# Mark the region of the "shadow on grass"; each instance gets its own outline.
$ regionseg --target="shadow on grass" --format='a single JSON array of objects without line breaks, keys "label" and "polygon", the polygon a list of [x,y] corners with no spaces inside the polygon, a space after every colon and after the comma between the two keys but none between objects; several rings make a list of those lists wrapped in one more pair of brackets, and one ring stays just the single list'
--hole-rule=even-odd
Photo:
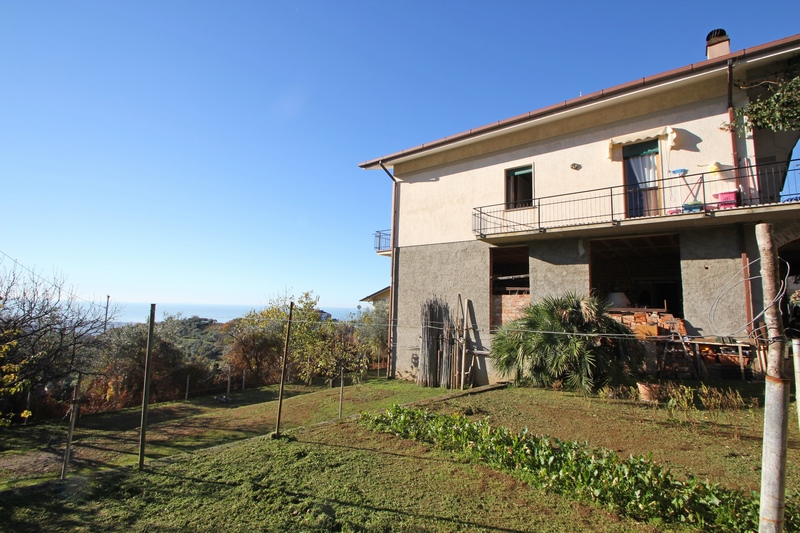
[{"label": "shadow on grass", "polygon": [[[129,468],[116,468],[83,476],[74,476],[65,481],[52,481],[33,486],[0,491],[0,513],[3,517],[2,530],[21,532],[80,530],[84,531],[137,530],[143,525],[140,521],[146,519],[145,530],[167,530],[168,526],[155,524],[149,510],[174,499],[192,500],[200,505],[203,500],[216,500],[232,497],[240,492],[244,484],[253,496],[253,505],[258,506],[260,501],[268,501],[271,508],[314,508],[332,517],[350,522],[379,513],[387,513],[392,521],[397,517],[426,521],[446,529],[459,530],[481,530],[516,533],[521,530],[435,514],[427,514],[388,505],[378,505],[322,495],[316,491],[296,491],[279,481],[273,483],[255,482],[251,480],[216,480],[147,468],[142,473]],[[115,504],[112,516],[97,512],[99,507],[105,509],[112,500]],[[342,517],[342,508],[352,509],[361,515]],[[287,529],[294,530],[306,530],[300,521]]]}]

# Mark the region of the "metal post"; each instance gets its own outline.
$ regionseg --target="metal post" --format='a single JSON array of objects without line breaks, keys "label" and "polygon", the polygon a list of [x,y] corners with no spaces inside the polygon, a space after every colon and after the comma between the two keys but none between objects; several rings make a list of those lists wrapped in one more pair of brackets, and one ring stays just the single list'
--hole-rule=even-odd
[{"label": "metal post", "polygon": [[614,201],[613,188],[609,188],[610,209],[610,218],[613,223],[614,220]]},{"label": "metal post", "polygon": [[275,438],[280,437],[280,423],[281,419],[283,394],[286,369],[288,355],[288,351],[293,310],[294,303],[290,301],[289,317],[288,317],[285,341],[282,366],[281,379],[279,389],[278,408],[276,424],[276,429],[274,435]]},{"label": "metal post", "polygon": [[150,376],[152,345],[156,308],[156,304],[151,304],[146,352],[142,406],[138,467],[139,471],[143,470],[145,449],[148,410],[149,404]]},{"label": "metal post", "polygon": [[243,392],[245,388],[246,372],[246,368],[244,368],[242,374],[242,385],[241,389]]}]

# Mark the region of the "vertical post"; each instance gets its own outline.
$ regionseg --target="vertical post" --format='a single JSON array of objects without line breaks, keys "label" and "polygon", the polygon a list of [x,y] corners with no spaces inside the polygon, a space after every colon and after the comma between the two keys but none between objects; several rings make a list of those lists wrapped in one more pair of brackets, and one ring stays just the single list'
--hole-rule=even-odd
[{"label": "vertical post", "polygon": [[109,303],[110,299],[110,295],[107,295],[107,300],[105,308],[105,317],[103,329],[103,333],[105,333],[107,329],[108,317]]},{"label": "vertical post", "polygon": [[276,424],[276,429],[274,435],[276,438],[280,437],[280,423],[281,419],[283,394],[286,369],[288,355],[288,351],[294,302],[290,302],[289,317],[288,317],[285,341],[282,365],[281,379],[279,389],[278,408]]},{"label": "vertical post", "polygon": [[242,385],[241,390],[244,391],[246,382],[246,368],[243,368],[242,377]]},{"label": "vertical post", "polygon": [[343,395],[344,390],[343,373],[343,363],[340,367],[340,388],[339,403],[339,407],[338,418],[341,419],[342,417]]},{"label": "vertical post", "polygon": [[[800,338],[794,338],[792,341],[792,347],[794,367],[796,393],[796,397],[800,397]],[[797,401],[798,423],[800,426],[800,401]]]},{"label": "vertical post", "polygon": [[146,351],[143,392],[139,451],[138,470],[143,470],[146,438],[147,420],[149,402],[151,360],[152,346],[156,308],[156,304],[151,304]]},{"label": "vertical post", "polygon": [[789,383],[784,374],[783,352],[785,343],[783,326],[778,305],[778,268],[777,251],[773,241],[771,224],[759,223],[755,229],[761,260],[761,272],[766,325],[768,332],[768,343],[767,370],[765,378],[765,399],[760,502],[760,532],[782,532],[784,523],[785,490],[788,429]]},{"label": "vertical post", "polygon": [[82,375],[79,373],[77,383],[74,389],[71,407],[70,425],[69,426],[64,458],[60,477],[61,481],[65,479],[71,454],[71,445],[77,414],[77,407],[80,400],[80,388]]},{"label": "vertical post", "polygon": [[190,375],[187,375],[186,386],[185,396],[185,400],[188,400],[189,395],[190,381]]},{"label": "vertical post", "polygon": [[610,219],[613,223],[614,219],[614,200],[613,187],[609,188],[610,211]]}]

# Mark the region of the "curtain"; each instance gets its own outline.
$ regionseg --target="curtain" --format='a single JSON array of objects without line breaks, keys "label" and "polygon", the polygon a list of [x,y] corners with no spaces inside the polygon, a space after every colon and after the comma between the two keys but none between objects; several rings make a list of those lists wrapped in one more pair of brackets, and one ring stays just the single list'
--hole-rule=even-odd
[{"label": "curtain", "polygon": [[628,209],[628,217],[650,216],[658,214],[658,201],[657,190],[658,184],[657,149],[640,155],[630,157],[625,159],[627,185],[628,185],[627,205]]}]

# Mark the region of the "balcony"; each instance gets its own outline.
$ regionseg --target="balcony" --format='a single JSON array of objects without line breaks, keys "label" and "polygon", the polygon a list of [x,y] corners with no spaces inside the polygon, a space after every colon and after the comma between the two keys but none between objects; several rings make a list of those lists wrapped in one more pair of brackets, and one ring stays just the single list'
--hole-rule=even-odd
[{"label": "balcony", "polygon": [[384,255],[391,255],[391,230],[380,230],[375,232],[374,237],[374,247],[377,254]]},{"label": "balcony", "polygon": [[[596,228],[670,222],[676,227],[683,225],[697,225],[699,219],[763,213],[764,208],[780,210],[800,208],[800,160],[793,160],[785,163],[722,169],[689,175],[684,169],[669,172],[667,177],[652,183],[616,186],[536,198],[518,207],[506,203],[473,208],[473,232],[479,239],[497,241],[530,236],[550,231],[589,230]],[[747,217],[742,215],[738,221],[744,221]]]}]

